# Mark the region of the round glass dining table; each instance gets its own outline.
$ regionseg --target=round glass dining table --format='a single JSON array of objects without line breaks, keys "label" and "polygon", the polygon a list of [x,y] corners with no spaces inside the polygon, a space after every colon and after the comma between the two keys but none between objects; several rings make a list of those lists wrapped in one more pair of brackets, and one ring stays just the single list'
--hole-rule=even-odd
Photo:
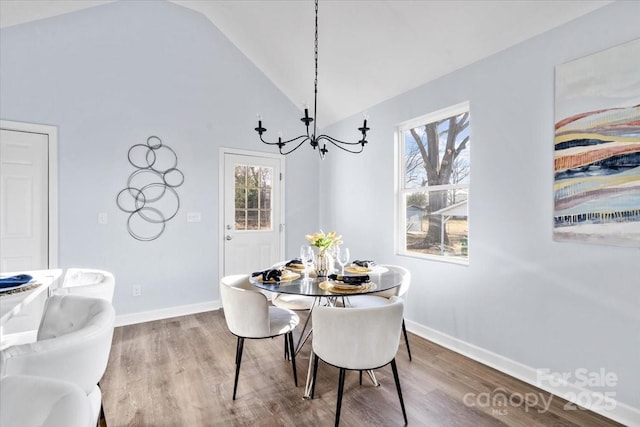
[{"label": "round glass dining table", "polygon": [[255,286],[263,290],[277,293],[299,295],[317,297],[340,297],[360,295],[374,293],[389,290],[399,286],[402,282],[403,277],[401,273],[397,271],[388,269],[385,267],[377,266],[367,273],[363,273],[351,274],[345,271],[345,276],[355,276],[366,274],[370,277],[370,281],[367,286],[342,286],[338,289],[326,285],[331,283],[322,283],[327,281],[327,277],[316,277],[312,275],[308,278],[304,278],[303,272],[299,273],[300,277],[293,280],[272,283],[259,281],[259,276],[251,277],[251,283]]},{"label": "round glass dining table", "polygon": [[[403,274],[399,271],[380,266],[376,266],[368,273],[349,274],[348,272],[344,274],[355,276],[365,274],[369,275],[370,281],[367,286],[342,286],[338,289],[332,287],[331,282],[327,282],[327,278],[311,276],[305,279],[302,272],[299,278],[274,283],[262,282],[259,276],[249,278],[253,285],[260,289],[277,293],[315,297],[296,347],[296,354],[298,353],[311,333],[311,329],[307,330],[308,323],[311,317],[311,312],[316,305],[320,304],[320,300],[324,298],[329,305],[335,305],[338,299],[342,299],[343,305],[348,307],[348,297],[386,291],[400,286],[403,279]],[[312,385],[311,370],[313,357],[310,357],[304,396],[305,399],[309,399]],[[374,384],[379,385],[372,371],[367,371]]]}]

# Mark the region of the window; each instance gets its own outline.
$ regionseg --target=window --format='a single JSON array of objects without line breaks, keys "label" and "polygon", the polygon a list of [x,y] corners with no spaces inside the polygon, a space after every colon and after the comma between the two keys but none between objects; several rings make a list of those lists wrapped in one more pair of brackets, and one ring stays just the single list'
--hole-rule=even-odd
[{"label": "window", "polygon": [[469,104],[466,102],[449,108],[408,121],[399,125],[397,137],[399,154],[398,229],[398,252],[402,255],[407,255],[431,259],[437,259],[468,264],[468,247],[469,243],[468,228],[469,221],[467,204],[470,180],[470,121]]},{"label": "window", "polygon": [[239,165],[235,167],[235,230],[270,230],[272,222],[271,196],[273,171],[272,168],[246,165]]}]

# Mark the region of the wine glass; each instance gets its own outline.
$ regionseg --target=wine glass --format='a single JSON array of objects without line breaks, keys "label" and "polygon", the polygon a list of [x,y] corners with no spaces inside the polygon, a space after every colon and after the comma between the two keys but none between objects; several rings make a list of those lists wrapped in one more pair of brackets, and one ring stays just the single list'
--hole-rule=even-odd
[{"label": "wine glass", "polygon": [[314,260],[314,255],[313,248],[308,245],[302,245],[300,251],[300,257],[301,261],[305,267],[304,274],[304,278],[307,279],[309,278],[309,272],[310,268],[313,264]]},{"label": "wine glass", "polygon": [[341,267],[341,275],[344,275],[344,269],[345,265],[349,262],[350,257],[350,253],[348,248],[343,248],[339,247],[338,249],[337,247],[337,253],[336,260]]}]

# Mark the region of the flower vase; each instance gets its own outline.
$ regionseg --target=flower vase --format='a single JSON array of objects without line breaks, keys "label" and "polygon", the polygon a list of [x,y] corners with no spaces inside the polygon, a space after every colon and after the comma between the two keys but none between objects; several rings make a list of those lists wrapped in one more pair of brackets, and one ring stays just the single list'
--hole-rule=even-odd
[{"label": "flower vase", "polygon": [[325,250],[320,250],[315,258],[314,264],[316,273],[318,277],[326,277],[333,271],[334,267],[334,261],[331,255]]}]

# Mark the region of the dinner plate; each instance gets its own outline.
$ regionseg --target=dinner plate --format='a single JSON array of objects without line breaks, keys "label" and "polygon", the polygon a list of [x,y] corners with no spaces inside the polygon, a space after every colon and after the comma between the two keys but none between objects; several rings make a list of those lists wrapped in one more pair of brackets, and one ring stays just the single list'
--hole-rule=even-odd
[{"label": "dinner plate", "polygon": [[289,282],[298,279],[300,276],[300,274],[292,272],[293,271],[283,270],[284,274],[279,281],[271,280],[264,281],[261,275],[257,277],[257,281],[261,283],[276,283]]},{"label": "dinner plate", "polygon": [[294,271],[303,271],[305,270],[305,266],[297,264],[293,264],[285,267],[288,269]]},{"label": "dinner plate", "polygon": [[350,266],[345,266],[345,272],[352,274],[366,274],[370,273],[375,274],[381,274],[387,272],[388,268],[377,265],[371,268],[357,266],[353,265],[348,265]]},{"label": "dinner plate", "polygon": [[357,274],[364,273],[368,273],[372,271],[373,270],[367,267],[363,267],[355,265],[348,265],[350,266],[345,266],[344,269],[347,272]]}]

